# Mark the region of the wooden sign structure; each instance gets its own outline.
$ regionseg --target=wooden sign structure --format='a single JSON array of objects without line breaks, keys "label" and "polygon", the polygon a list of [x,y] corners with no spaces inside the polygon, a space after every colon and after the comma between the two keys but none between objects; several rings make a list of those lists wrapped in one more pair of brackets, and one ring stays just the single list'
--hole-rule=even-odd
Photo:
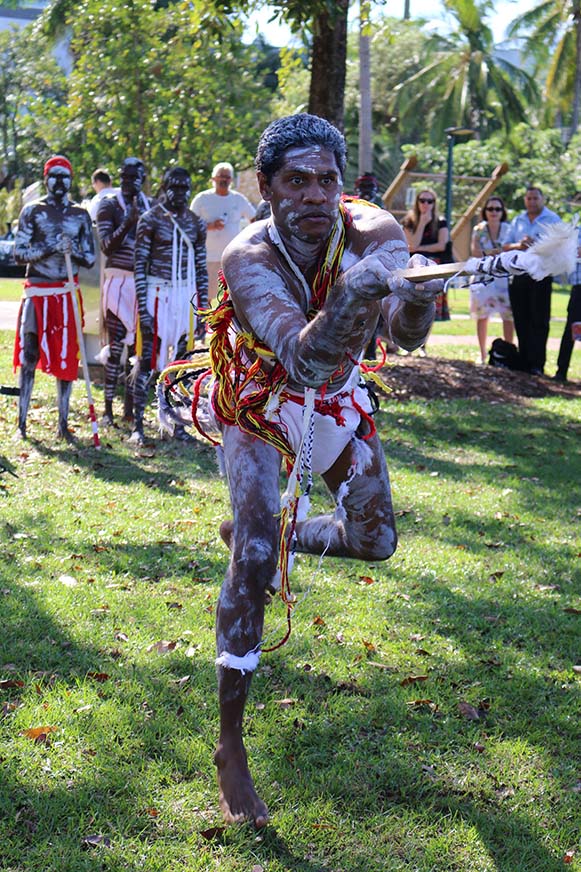
[{"label": "wooden sign structure", "polygon": [[[451,232],[455,260],[463,261],[470,257],[470,243],[472,228],[472,220],[497,187],[509,168],[508,163],[502,163],[495,168],[490,177],[484,177],[457,175],[453,176],[454,181],[473,183],[481,188],[464,212],[453,226]],[[402,163],[398,173],[382,197],[385,208],[392,212],[395,216],[403,216],[407,210],[392,208],[393,202],[408,186],[414,179],[422,179],[446,182],[446,173],[423,173],[415,171],[418,161],[416,155],[412,155]]]}]

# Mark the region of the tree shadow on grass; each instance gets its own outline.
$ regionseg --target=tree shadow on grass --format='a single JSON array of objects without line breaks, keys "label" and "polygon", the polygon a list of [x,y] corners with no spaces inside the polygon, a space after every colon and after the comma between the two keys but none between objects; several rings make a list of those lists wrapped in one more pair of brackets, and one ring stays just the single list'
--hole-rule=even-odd
[{"label": "tree shadow on grass", "polygon": [[[258,843],[249,827],[218,831],[218,842],[203,834],[218,819],[211,753],[216,730],[215,677],[211,657],[189,660],[178,650],[146,667],[129,653],[105,663],[102,646],[77,644],[66,626],[40,606],[32,587],[16,590],[5,627],[18,615],[22,642],[12,663],[26,686],[3,693],[7,701],[33,693],[49,707],[35,718],[59,717],[56,697],[77,693],[79,704],[48,744],[28,745],[19,730],[39,725],[18,720],[18,708],[4,716],[3,732],[13,746],[5,755],[1,806],[7,819],[2,857],[16,867],[25,853],[30,869],[65,872],[106,868],[145,869],[158,848],[173,858],[164,868],[186,869],[185,846],[208,859],[208,870],[220,855],[244,858],[248,864],[273,860],[292,872],[320,872],[324,869],[375,872],[403,868],[422,861],[424,840],[414,838],[392,850],[392,829],[423,827],[437,831],[440,820],[455,818],[477,831],[500,872],[554,872],[562,867],[543,844],[542,836],[521,809],[508,808],[500,797],[472,795],[453,781],[425,775],[414,744],[430,747],[431,724],[424,720],[417,727],[407,713],[401,717],[403,691],[390,675],[365,674],[359,688],[332,680],[329,676],[288,668],[288,658],[310,658],[313,644],[297,633],[291,647],[268,661],[269,669],[257,676],[251,699],[273,698],[290,687],[312,718],[281,710],[275,716],[277,732],[264,740],[257,732],[256,713],[247,720],[252,748],[261,747],[260,778],[269,780],[268,793],[281,793],[280,813],[304,815],[324,798],[340,822],[309,819],[295,838],[279,835],[271,825]],[[457,617],[457,633],[465,632],[462,609],[449,600],[434,604],[435,614]],[[68,754],[68,764],[54,777],[49,766],[41,781],[38,772],[54,755]],[[95,833],[111,839],[111,848],[82,849],[82,839]],[[380,860],[367,844],[359,844],[358,834],[381,839],[385,856]],[[345,828],[345,839],[325,839],[326,827]],[[458,685],[467,679],[461,667],[445,679]],[[87,675],[105,669],[111,674],[103,682]],[[155,796],[148,792],[147,778],[152,771]],[[529,677],[531,694],[537,694],[537,679]]]},{"label": "tree shadow on grass", "polygon": [[[564,494],[572,492],[571,484],[581,472],[581,462],[577,448],[581,427],[569,418],[534,408],[504,407],[463,402],[444,404],[442,410],[430,408],[430,414],[425,419],[411,410],[403,418],[401,407],[395,409],[396,419],[406,423],[403,439],[398,437],[396,427],[389,428],[394,435],[386,440],[386,459],[393,469],[395,463],[418,472],[435,473],[453,482],[464,482],[472,487],[482,484],[498,484],[499,480],[517,475],[521,483],[518,493],[524,507],[533,510],[542,499],[545,513],[551,518],[560,516]],[[479,460],[482,451],[490,455],[491,461]],[[475,459],[466,461],[465,455],[475,451]]]},{"label": "tree shadow on grass", "polygon": [[[290,687],[299,704],[285,717],[280,715],[276,741],[268,768],[283,794],[288,793],[288,802],[300,804],[298,813],[324,799],[328,815],[319,823],[322,829],[345,831],[343,850],[338,851],[335,841],[328,847],[327,862],[333,868],[379,872],[386,869],[420,868],[425,869],[464,869],[469,867],[454,859],[456,822],[475,831],[499,872],[557,872],[563,863],[545,846],[545,832],[522,810],[522,796],[513,804],[510,798],[518,789],[518,775],[514,775],[514,789],[491,778],[487,790],[473,789],[448,773],[445,758],[438,764],[439,756],[438,737],[433,735],[431,717],[417,728],[411,711],[401,713],[401,698],[405,693],[389,678],[374,677],[348,685],[334,682],[324,675],[290,673],[282,663],[275,663],[270,680],[280,692]],[[383,845],[384,857],[377,861],[373,850],[359,850],[358,830],[363,844],[371,831],[376,843]],[[436,865],[419,865],[440,835],[444,842]],[[465,733],[474,727],[458,718],[457,729],[461,743],[470,742]],[[449,679],[460,683],[464,677],[461,669]],[[305,840],[312,824],[305,821]],[[255,693],[261,693],[260,679]]]},{"label": "tree shadow on grass", "polygon": [[97,480],[109,481],[113,483],[142,482],[148,486],[170,494],[180,493],[174,483],[177,474],[209,482],[216,481],[220,476],[213,449],[205,446],[200,442],[189,444],[159,442],[154,445],[147,445],[133,450],[128,446],[111,443],[104,440],[100,452],[91,446],[52,444],[32,439],[28,444],[46,459],[74,466],[85,472],[95,476]]}]

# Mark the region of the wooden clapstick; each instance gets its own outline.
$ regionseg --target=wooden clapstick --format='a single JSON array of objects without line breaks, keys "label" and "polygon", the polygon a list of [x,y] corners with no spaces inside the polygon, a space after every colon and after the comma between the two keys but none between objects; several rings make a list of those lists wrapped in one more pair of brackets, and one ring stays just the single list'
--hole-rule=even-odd
[{"label": "wooden clapstick", "polygon": [[466,262],[455,262],[457,263],[439,264],[435,264],[427,266],[410,268],[402,270],[397,274],[410,281],[415,282],[424,282],[436,279],[447,278],[457,275],[468,275],[472,273],[466,269]]}]

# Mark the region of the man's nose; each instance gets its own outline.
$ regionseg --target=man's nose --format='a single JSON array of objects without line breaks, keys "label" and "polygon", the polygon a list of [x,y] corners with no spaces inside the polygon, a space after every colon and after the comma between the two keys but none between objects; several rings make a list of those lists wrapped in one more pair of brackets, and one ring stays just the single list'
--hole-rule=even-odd
[{"label": "man's nose", "polygon": [[317,179],[312,179],[306,187],[304,193],[304,200],[317,203],[322,203],[326,201],[327,197],[327,193],[325,189]]}]

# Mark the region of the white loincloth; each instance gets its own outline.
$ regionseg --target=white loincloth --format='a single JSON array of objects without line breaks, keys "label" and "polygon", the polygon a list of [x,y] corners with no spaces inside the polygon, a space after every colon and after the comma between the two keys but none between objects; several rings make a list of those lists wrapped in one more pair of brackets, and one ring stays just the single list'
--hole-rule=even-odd
[{"label": "white loincloth", "polygon": [[147,276],[147,310],[154,320],[154,330],[159,340],[156,369],[160,371],[175,357],[180,338],[189,334],[191,313],[191,298],[195,290],[186,282],[174,286],[173,281]]},{"label": "white loincloth", "polygon": [[107,310],[111,311],[123,324],[127,332],[123,342],[127,345],[132,345],[135,341],[135,337],[137,318],[137,304],[133,272],[117,268],[104,268],[104,280],[102,292],[102,311],[105,319]]},{"label": "white loincloth", "polygon": [[[327,391],[323,402],[335,399],[340,407],[341,415],[345,420],[344,424],[339,424],[334,416],[322,414],[315,410],[314,415],[314,429],[312,459],[312,472],[317,473],[324,473],[332,466],[349,443],[357,430],[361,421],[361,414],[354,405],[353,400],[367,413],[371,413],[372,409],[367,390],[359,384],[359,373],[356,367],[349,381],[341,388],[334,392]],[[298,453],[303,431],[303,406],[287,398],[270,417],[273,421],[277,422],[285,434],[294,452]],[[318,393],[316,399],[320,400]]]}]

